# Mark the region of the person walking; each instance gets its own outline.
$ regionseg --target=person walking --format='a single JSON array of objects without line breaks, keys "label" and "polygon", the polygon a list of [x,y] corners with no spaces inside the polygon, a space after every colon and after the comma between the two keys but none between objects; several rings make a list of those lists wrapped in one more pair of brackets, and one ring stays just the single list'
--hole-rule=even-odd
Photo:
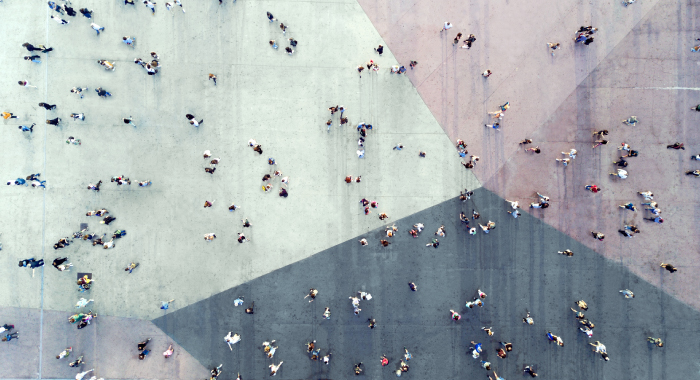
[{"label": "person walking", "polygon": [[53,50],[53,48],[47,48],[43,45],[39,45],[35,46],[29,43],[25,43],[21,45],[26,48],[29,52],[36,51],[40,51],[43,53],[47,53]]},{"label": "person walking", "polygon": [[152,15],[155,15],[155,7],[156,3],[154,3],[148,0],[144,0],[143,3],[144,4],[152,11]]},{"label": "person walking", "polygon": [[585,189],[593,193],[596,193],[602,191],[602,189],[596,185],[594,184],[592,185],[587,185],[586,184]]},{"label": "person walking", "polygon": [[23,80],[19,81],[18,80],[19,85],[25,87],[30,87],[37,88],[37,86],[30,85],[29,82],[25,81],[21,81]]},{"label": "person walking", "polygon": [[[472,43],[476,41],[476,38],[474,34],[470,34],[465,40],[463,45],[461,48],[471,49]],[[461,38],[461,33],[459,35]],[[456,44],[458,41],[455,43]]]},{"label": "person walking", "polygon": [[28,127],[26,126],[19,126],[18,129],[19,129],[23,132],[27,132],[27,131],[31,133],[33,132],[33,127],[37,124],[33,123],[32,125]]},{"label": "person walking", "polygon": [[100,31],[104,31],[105,28],[103,27],[101,27],[95,23],[91,23],[91,28],[96,31],[97,35],[101,34],[100,33]]},{"label": "person walking", "polygon": [[671,273],[673,273],[677,271],[677,268],[671,264],[661,262],[660,267],[664,268],[665,269]]},{"label": "person walking", "polygon": [[623,294],[626,299],[634,298],[635,297],[633,292],[632,291],[628,289],[626,289],[618,291]]},{"label": "person walking", "polygon": [[39,61],[40,56],[36,55],[31,55],[33,56],[24,56],[24,60],[30,61],[36,63],[41,63],[40,59]]},{"label": "person walking", "polygon": [[560,43],[547,43],[548,48],[551,50],[551,55],[554,56],[555,56],[555,52],[556,50],[561,48]]}]

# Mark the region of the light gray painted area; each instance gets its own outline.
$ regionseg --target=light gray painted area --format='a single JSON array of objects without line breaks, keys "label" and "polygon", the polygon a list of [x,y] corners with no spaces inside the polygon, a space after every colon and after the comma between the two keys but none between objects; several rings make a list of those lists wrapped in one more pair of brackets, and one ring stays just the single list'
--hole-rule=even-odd
[{"label": "light gray painted area", "polygon": [[[0,275],[11,281],[0,289],[0,305],[69,311],[76,299],[75,272],[92,272],[95,279],[91,297],[96,299],[96,309],[106,315],[154,319],[161,314],[158,302],[174,298],[176,309],[289,264],[384,224],[376,216],[385,211],[394,220],[444,201],[464,189],[479,186],[473,176],[461,167],[455,149],[406,77],[390,74],[386,68],[396,63],[388,49],[380,59],[372,49],[382,41],[357,2],[227,2],[221,6],[214,1],[184,1],[185,14],[177,7],[168,12],[160,1],[154,17],[143,4],[128,7],[119,2],[74,2],[75,9],[86,6],[94,10],[94,22],[106,28],[99,36],[90,28],[90,21],[79,14],[66,25],[55,23],[44,1],[6,1],[0,4],[5,19],[0,26],[5,37],[0,55],[5,93],[2,109],[16,113],[20,118],[2,121],[0,172],[4,181],[40,172],[47,181],[47,190],[3,185],[0,226],[4,245]],[[110,234],[117,229],[128,230],[111,251],[77,241],[59,252],[51,248],[59,239],[77,231],[81,222],[87,222],[91,231]],[[43,275],[16,268],[19,259],[43,256],[49,264],[58,255],[67,256],[75,266],[69,273],[59,273],[49,266]],[[276,177],[272,194],[261,191],[262,176],[276,168],[290,178],[289,198],[277,197],[280,179]],[[38,64],[24,61],[24,41],[55,48]],[[357,159],[357,123],[363,121],[374,125],[366,141],[366,159]],[[132,60],[147,57],[155,50],[163,67],[158,75],[150,76]],[[330,105],[344,105],[351,125],[340,127],[337,113],[329,133],[325,126]],[[106,227],[84,213],[104,206],[118,219]],[[383,70],[359,78],[355,66],[374,58]],[[214,175],[205,174],[204,150],[221,160]],[[366,217],[358,202],[363,197],[379,201],[380,207]],[[237,244],[242,218],[248,218],[254,227],[245,232],[251,243]],[[285,35],[266,19],[266,10],[290,27]],[[282,51],[289,36],[300,41],[292,57]],[[131,178],[132,186],[117,186],[108,179],[119,174]],[[255,154],[246,144],[252,137],[263,146],[264,155]],[[188,112],[205,121],[198,129],[186,123]],[[96,61],[102,59],[116,62],[116,71],[106,71]],[[69,92],[76,85],[89,88],[83,99]],[[130,276],[122,269],[133,260],[141,264]],[[101,86],[114,96],[100,99],[93,89]],[[16,126],[37,123],[32,134],[20,132]],[[85,188],[100,179],[104,181],[99,194]],[[345,184],[345,175],[362,176],[362,183]],[[137,38],[133,48],[119,42],[127,35]],[[36,105],[43,101],[59,106],[49,112]],[[69,135],[83,140],[80,146],[65,144]],[[59,127],[44,124],[44,119],[61,117]],[[140,189],[134,181],[152,180],[153,186]],[[85,121],[72,121],[70,113],[85,113]],[[132,116],[137,127],[123,124],[120,118]],[[27,80],[38,89],[17,86],[19,79]],[[217,240],[206,243],[203,235],[216,232]],[[274,51],[267,43],[273,37],[281,48]],[[218,75],[218,86],[208,80],[208,72]],[[391,149],[398,142],[407,146],[401,153]],[[242,207],[233,213],[226,208],[233,202]],[[213,208],[203,208],[204,200],[215,200]],[[275,157],[277,167],[267,165],[268,157]],[[418,158],[419,149],[427,152],[427,158]]]}]

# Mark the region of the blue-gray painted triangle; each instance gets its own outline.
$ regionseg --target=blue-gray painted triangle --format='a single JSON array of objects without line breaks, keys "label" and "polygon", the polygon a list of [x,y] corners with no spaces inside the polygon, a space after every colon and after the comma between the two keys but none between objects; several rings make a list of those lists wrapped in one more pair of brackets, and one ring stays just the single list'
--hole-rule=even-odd
[{"label": "blue-gray painted triangle", "polygon": [[[152,321],[209,368],[224,363],[222,379],[234,379],[239,371],[247,379],[268,377],[270,361],[263,354],[261,342],[275,338],[279,347],[274,362],[284,361],[277,379],[353,378],[353,363],[364,362],[366,378],[392,378],[405,346],[414,354],[407,376],[414,379],[456,379],[485,377],[486,373],[467,352],[471,340],[484,343],[484,356],[503,378],[521,377],[524,364],[536,364],[541,378],[574,379],[635,379],[698,378],[700,367],[694,353],[700,322],[700,314],[629,272],[625,267],[605,259],[564,234],[526,213],[514,220],[507,212],[509,204],[488,190],[478,189],[470,201],[450,200],[395,222],[400,231],[387,248],[378,245],[385,232],[380,228],[365,236],[371,244],[363,248],[356,238]],[[497,223],[492,233],[469,236],[457,218],[461,209],[469,215],[474,207],[481,213],[481,223],[491,220]],[[586,316],[596,325],[592,340],[581,333],[570,309],[581,298],[589,304]],[[333,352],[330,366],[309,359],[304,343],[315,339],[322,355]],[[349,298],[361,290],[371,293],[374,299],[362,302],[360,316],[354,316]],[[479,288],[488,294],[483,308],[467,309],[464,302],[472,300]],[[597,340],[604,343],[612,360],[604,363],[588,343]],[[495,355],[499,341],[513,342],[514,348],[505,361]],[[445,224],[447,232],[437,249],[427,246],[439,226]],[[242,340],[230,352],[223,337],[230,331],[241,334]],[[549,343],[545,335],[548,330],[564,338],[564,348]],[[417,239],[408,234],[409,226],[421,222],[427,227]],[[667,344],[658,349],[645,342],[648,336],[661,337]],[[312,286],[320,291],[312,304],[302,298]],[[207,263],[219,271],[236,264],[233,258],[230,263]],[[625,299],[618,291],[629,287],[636,295],[635,299]],[[536,322],[531,327],[521,322],[528,309]],[[450,321],[450,308],[463,313],[460,322]],[[233,299],[245,295],[246,305],[233,307]],[[380,365],[380,355],[385,354],[392,360],[386,368]],[[376,318],[377,326],[373,331],[366,326],[368,317]],[[559,255],[558,250],[573,249],[574,257]],[[331,320],[321,317],[325,307],[331,307]],[[489,338],[481,327],[493,327],[495,334]],[[255,315],[243,313],[254,300]],[[419,291],[411,292],[407,283],[416,282]],[[660,270],[659,276],[673,275]]]}]

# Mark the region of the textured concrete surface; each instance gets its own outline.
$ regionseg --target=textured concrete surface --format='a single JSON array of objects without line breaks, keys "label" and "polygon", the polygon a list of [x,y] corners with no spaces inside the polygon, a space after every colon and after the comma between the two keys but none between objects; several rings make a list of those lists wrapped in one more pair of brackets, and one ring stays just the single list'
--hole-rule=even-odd
[{"label": "textured concrete surface", "polygon": [[[610,261],[528,213],[515,220],[506,211],[510,205],[491,192],[480,188],[467,204],[453,199],[395,222],[399,230],[389,247],[381,247],[378,242],[384,235],[383,227],[362,235],[371,243],[363,248],[355,238],[313,256],[159,318],[153,321],[209,368],[221,364],[232,379],[238,371],[245,378],[266,378],[270,362],[263,353],[261,343],[275,338],[279,347],[273,362],[285,361],[277,376],[283,379],[352,378],[352,364],[364,362],[366,378],[393,378],[405,346],[411,351],[409,378],[478,378],[485,375],[479,363],[466,353],[472,340],[484,344],[484,356],[505,379],[521,377],[523,365],[536,364],[541,378],[573,379],[590,378],[636,379],[697,378],[700,363],[692,354],[697,345],[699,313],[643,280],[618,263]],[[474,208],[481,213],[481,221],[496,221],[496,229],[487,234],[467,235],[457,218],[460,210],[471,212]],[[581,298],[589,304],[586,315],[596,326],[591,340],[578,330],[571,308]],[[304,343],[315,339],[322,355],[332,352],[330,366],[309,360]],[[360,316],[353,315],[349,298],[361,290],[371,293],[374,299],[360,302]],[[604,363],[587,343],[600,339],[607,347],[611,360]],[[438,227],[444,224],[448,233],[437,249],[426,247]],[[483,308],[468,309],[463,305],[477,295],[477,288],[487,293]],[[494,355],[500,341],[512,342],[515,348],[504,361]],[[230,352],[223,338],[231,330],[243,338]],[[544,334],[549,330],[563,337],[565,347],[551,345]],[[417,239],[407,234],[410,226],[420,221],[427,227]],[[660,336],[666,343],[662,350],[646,344],[647,336]],[[312,286],[320,291],[312,304],[302,298]],[[457,323],[450,321],[449,309],[457,310],[464,317]],[[524,325],[522,319],[528,309],[535,321],[533,326]],[[624,299],[619,290],[630,288],[636,295],[635,299]],[[573,257],[560,256],[557,251],[569,248],[575,252]],[[246,304],[234,308],[233,299],[244,295]],[[245,314],[243,309],[255,301],[255,315]],[[374,330],[367,328],[366,319],[372,317],[378,322]],[[379,365],[382,353],[391,359],[387,368]],[[321,317],[325,307],[331,307],[331,320]],[[495,334],[490,338],[480,327],[493,327]],[[411,293],[407,282],[416,282],[419,291]],[[657,276],[674,277],[658,270]]]},{"label": "textured concrete surface", "polygon": [[[149,321],[103,316],[99,316],[88,326],[80,330],[66,320],[75,312],[44,311],[29,309],[1,307],[2,323],[14,324],[20,338],[0,345],[0,354],[3,364],[0,368],[0,378],[22,378],[73,379],[78,372],[94,368],[96,376],[106,378],[179,379],[204,378],[209,372],[194,358]],[[138,359],[137,342],[152,338],[147,348],[153,351],[142,361]],[[73,352],[67,357],[57,361],[54,357],[68,347],[73,347]],[[84,363],[82,369],[69,367],[69,363],[84,355]],[[161,354],[173,343],[174,354],[166,360]]]},{"label": "textured concrete surface", "polygon": [[[696,308],[700,308],[700,281],[694,273],[698,267],[695,256],[700,244],[694,227],[697,223],[698,199],[695,193],[696,178],[684,175],[685,171],[697,169],[700,165],[690,159],[700,148],[699,136],[696,131],[699,114],[689,109],[700,102],[700,93],[696,87],[700,74],[700,56],[690,52],[696,34],[694,26],[700,3],[692,2],[672,7],[660,2],[650,13],[561,105],[547,122],[528,136],[544,151],[539,155],[531,156],[520,149],[485,185],[507,198],[531,201],[536,190],[552,196],[552,208],[534,214],[609,258],[623,263],[640,276]],[[628,161],[629,178],[623,181],[609,175],[621,153],[615,148],[625,141],[641,153]],[[654,224],[641,219],[652,216],[641,209],[642,197],[637,192],[651,190],[662,211],[663,225]],[[554,157],[571,148],[580,151],[575,163],[566,168],[556,165]],[[608,129],[610,144],[592,150],[591,132],[595,129]],[[658,277],[657,267],[661,261],[670,262],[682,269],[672,278]],[[617,232],[625,223],[637,225],[643,232],[632,239],[625,238]],[[600,244],[589,235],[591,230],[601,231],[607,234],[605,242]],[[584,185],[595,183],[604,189],[603,193],[593,194],[584,190]],[[625,125],[620,122],[631,115],[636,115],[640,121],[635,127]],[[641,210],[635,213],[616,207],[631,201]],[[677,141],[686,143],[686,150],[670,150],[665,147]]]},{"label": "textured concrete surface", "polygon": [[[48,181],[47,190],[4,186],[0,229],[5,247],[1,274],[13,281],[0,291],[2,305],[67,311],[75,301],[70,276],[50,269],[34,278],[14,265],[19,259],[43,255],[49,262],[59,255],[67,255],[78,271],[94,273],[96,281],[92,294],[104,315],[151,318],[161,315],[159,301],[174,298],[176,309],[308,256],[380,225],[377,211],[399,218],[452,197],[461,189],[478,187],[473,175],[463,170],[449,140],[407,79],[384,71],[359,78],[353,67],[374,58],[384,70],[396,62],[388,50],[380,59],[371,49],[382,41],[356,2],[226,2],[185,2],[186,14],[158,5],[155,17],[141,4],[135,7],[97,2],[76,4],[93,8],[96,22],[107,29],[97,36],[82,15],[63,26],[52,21],[45,2],[3,2],[3,13],[18,20],[1,25],[6,36],[0,56],[5,72],[3,85],[12,96],[3,107],[21,117],[4,122],[0,171],[6,180],[38,172]],[[112,252],[77,243],[57,253],[50,248],[60,238],[77,231],[82,221],[98,233],[128,230]],[[330,132],[325,129],[329,105],[344,105],[352,126],[364,120],[375,125],[366,142],[366,159],[356,158],[357,134],[353,126],[339,127],[338,115]],[[260,190],[262,175],[273,169],[265,161],[273,156],[284,175],[290,177],[290,196],[286,200]],[[22,61],[26,41],[55,47],[40,65]],[[152,50],[159,53],[163,67],[158,76],[148,76],[132,61],[136,57],[146,58]],[[84,217],[86,211],[105,206],[118,219],[109,226],[99,225],[97,219]],[[134,180],[152,180],[151,188],[119,187],[108,179],[123,174]],[[213,177],[204,172],[203,150],[209,150],[222,161]],[[365,217],[357,202],[364,197],[380,201],[380,209]],[[241,218],[250,218],[249,245],[236,243]],[[264,17],[267,10],[290,26],[286,36]],[[293,37],[300,42],[293,56],[284,55],[285,37]],[[184,116],[188,112],[206,120],[199,129],[190,126]],[[246,144],[251,137],[263,145],[264,155],[254,154]],[[95,62],[99,59],[116,60],[116,71],[106,71]],[[68,91],[79,84],[90,89],[82,100]],[[16,126],[37,122],[33,135],[23,135]],[[100,85],[113,94],[112,98],[98,98],[93,89]],[[119,42],[125,34],[137,37],[134,49]],[[363,175],[360,185],[342,182],[345,175]],[[129,276],[121,268],[136,260],[142,265]],[[105,180],[100,193],[86,190],[87,184]],[[59,104],[55,111],[46,111],[36,105],[41,101]],[[62,117],[59,128],[42,124],[45,118]],[[65,144],[68,135],[83,139],[80,147]],[[86,121],[71,121],[70,112],[85,112]],[[121,117],[132,115],[137,128],[122,124]],[[15,81],[25,79],[40,88],[21,88]],[[210,243],[203,241],[204,233],[215,232],[219,238]],[[283,48],[276,52],[266,41],[276,38]],[[206,79],[209,72],[218,74],[218,87]],[[233,214],[226,209],[233,201],[242,208]],[[211,209],[201,208],[205,200],[217,200]],[[402,142],[407,148],[399,153],[390,148]],[[213,265],[226,266],[225,271],[212,271]],[[425,159],[418,158],[419,149],[429,153]]]},{"label": "textured concrete surface", "polygon": [[[408,75],[449,136],[466,140],[470,152],[482,157],[474,172],[485,186],[505,198],[533,202],[536,190],[553,197],[550,209],[534,214],[600,253],[630,267],[632,271],[698,309],[700,281],[694,274],[696,252],[700,243],[692,226],[697,223],[698,203],[693,191],[695,179],[682,174],[698,167],[689,159],[698,147],[696,128],[698,114],[689,109],[699,103],[700,55],[689,51],[697,42],[696,24],[700,10],[700,1],[641,1],[624,8],[619,1],[586,2],[548,1],[532,3],[498,1],[485,3],[399,1],[379,2],[360,0],[362,6],[401,63],[416,59],[420,65]],[[653,225],[641,219],[645,214],[621,210],[615,206],[632,201],[638,206],[642,201],[637,191],[652,190],[663,211],[664,226]],[[621,182],[607,176],[619,156],[615,146],[627,141],[641,156],[630,160],[630,178]],[[594,44],[574,46],[570,38],[581,24],[599,27]],[[487,113],[506,101],[511,103],[499,132],[482,127],[488,120]],[[655,271],[661,261],[668,261],[684,269],[671,280],[660,279]],[[469,51],[452,46],[451,40],[459,32],[476,34],[477,40]],[[609,145],[591,151],[593,130],[610,129]],[[554,160],[573,147],[580,153],[574,164],[563,170]],[[638,225],[644,232],[633,239],[624,238],[617,232],[627,221]],[[544,153],[533,156],[517,143],[531,137]],[[595,183],[606,189],[596,196],[583,190],[585,185]],[[563,46],[552,58],[544,42],[561,42]],[[633,114],[643,121],[633,128],[619,122]],[[666,150],[666,145],[683,141],[689,149],[679,152]],[[606,243],[600,243],[590,237],[591,229],[607,233]],[[450,20],[455,27],[440,35],[441,22]],[[494,72],[487,80],[479,76],[487,67]],[[527,30],[527,37],[514,38],[517,31]]]}]

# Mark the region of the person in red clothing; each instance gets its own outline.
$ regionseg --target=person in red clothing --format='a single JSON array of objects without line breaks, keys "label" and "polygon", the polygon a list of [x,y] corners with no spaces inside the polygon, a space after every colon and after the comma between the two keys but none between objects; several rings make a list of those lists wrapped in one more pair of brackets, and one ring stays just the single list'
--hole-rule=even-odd
[{"label": "person in red clothing", "polygon": [[382,355],[381,360],[381,365],[384,366],[388,365],[389,361],[387,357],[384,355]]},{"label": "person in red clothing", "polygon": [[602,191],[602,189],[596,185],[588,185],[584,187],[586,188],[585,189],[594,193],[596,193],[600,191]]}]

